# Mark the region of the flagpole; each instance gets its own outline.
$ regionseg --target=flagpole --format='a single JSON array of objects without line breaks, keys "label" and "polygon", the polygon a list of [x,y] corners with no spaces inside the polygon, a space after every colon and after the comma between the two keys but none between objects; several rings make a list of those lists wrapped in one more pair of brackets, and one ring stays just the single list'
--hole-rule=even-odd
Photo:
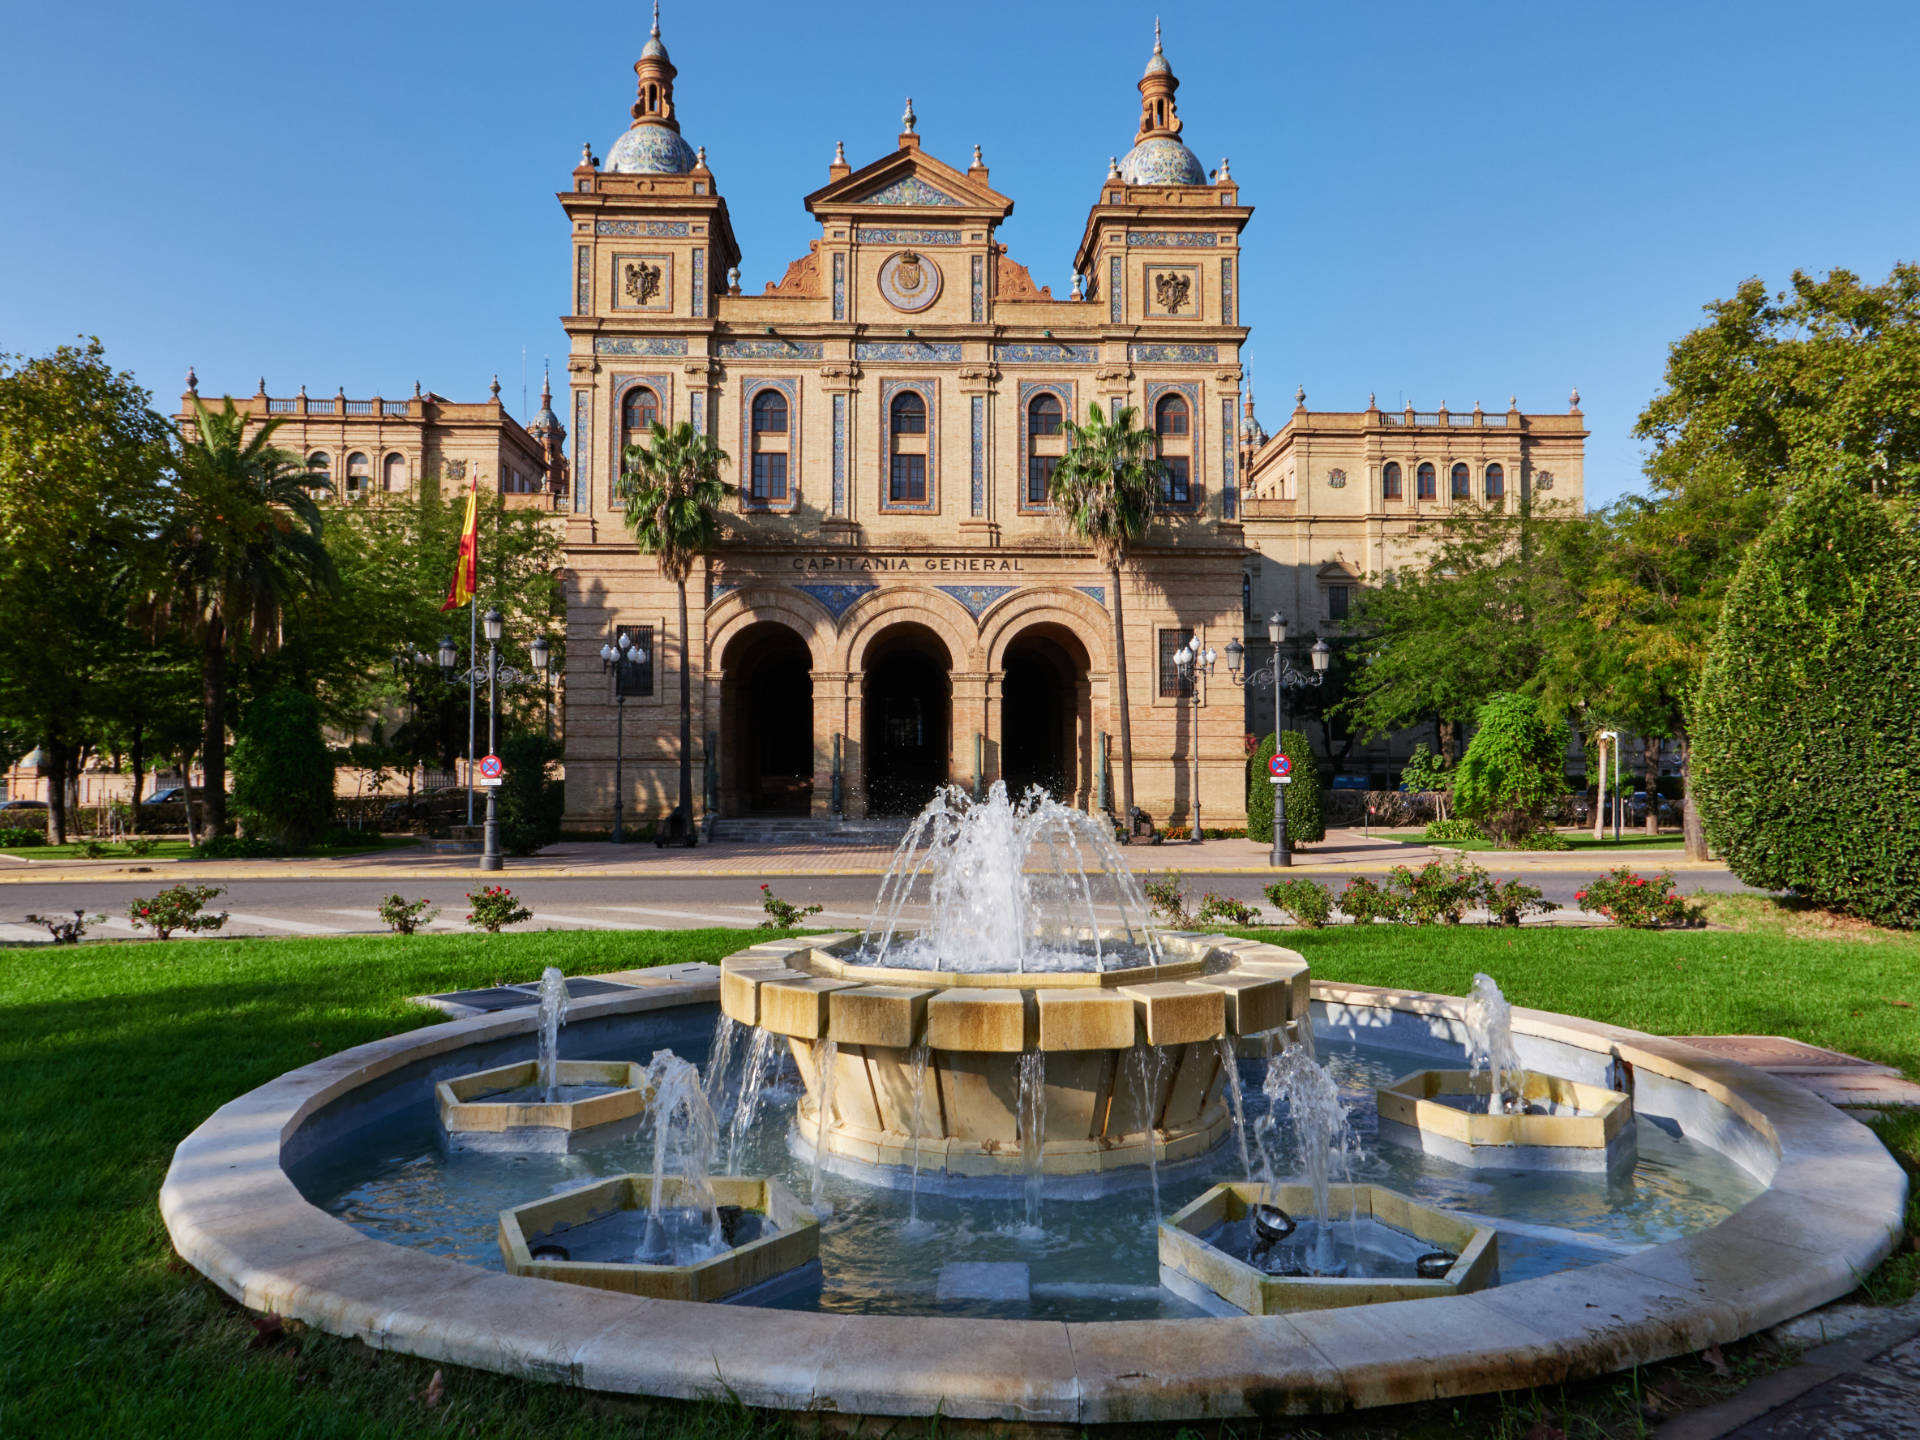
[{"label": "flagpole", "polygon": [[[468,606],[470,614],[469,683],[469,737],[466,780],[467,796],[467,827],[474,825],[475,790],[473,780],[475,760],[477,687],[477,575],[478,525],[475,526],[473,554],[470,563],[470,573],[476,585],[476,592],[468,598]],[[472,485],[475,492],[480,488],[477,464]]]}]

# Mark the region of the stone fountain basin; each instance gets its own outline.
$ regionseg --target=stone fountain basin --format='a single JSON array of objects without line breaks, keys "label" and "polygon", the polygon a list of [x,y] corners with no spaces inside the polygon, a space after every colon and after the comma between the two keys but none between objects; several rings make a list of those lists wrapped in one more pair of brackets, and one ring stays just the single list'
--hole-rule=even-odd
[{"label": "stone fountain basin", "polygon": [[559,1090],[575,1094],[551,1103],[530,1098],[539,1092],[538,1062],[530,1060],[469,1073],[438,1082],[434,1090],[441,1132],[449,1149],[500,1152],[568,1153],[580,1144],[611,1139],[633,1132],[648,1101],[644,1066],[626,1061],[557,1061],[555,1077]]},{"label": "stone fountain basin", "polygon": [[[818,1276],[819,1220],[778,1182],[763,1178],[717,1177],[710,1182],[717,1205],[735,1207],[755,1221],[739,1241],[716,1255],[687,1264],[651,1264],[605,1258],[536,1259],[533,1252],[545,1245],[604,1255],[636,1250],[654,1189],[651,1175],[627,1174],[601,1180],[500,1212],[499,1245],[508,1273],[655,1299],[712,1302],[752,1293],[760,1301],[769,1288],[802,1283]],[[663,1181],[663,1208],[690,1206],[692,1193],[682,1177],[670,1176]]]},{"label": "stone fountain basin", "polygon": [[1532,1114],[1486,1114],[1491,1074],[1446,1068],[1417,1071],[1376,1092],[1381,1139],[1412,1147],[1464,1166],[1512,1169],[1603,1171],[1633,1164],[1637,1154],[1631,1098],[1620,1091],[1528,1070],[1522,1091]]},{"label": "stone fountain basin", "polygon": [[[1208,934],[1163,933],[1164,963],[1113,970],[978,973],[875,967],[850,960],[860,937],[767,942],[722,960],[721,1008],[730,1019],[787,1037],[807,1091],[798,1126],[803,1142],[858,1165],[929,1170],[973,1178],[1017,1174],[1025,1167],[1020,1130],[1020,1056],[1036,1050],[1044,1056],[1045,1125],[1039,1165],[1049,1175],[1082,1175],[1193,1158],[1220,1142],[1232,1126],[1220,1040],[1281,1031],[1307,1013],[1308,964],[1297,952]],[[914,1047],[924,1043],[930,1053],[916,1138]],[[819,1108],[828,1057],[832,1057],[832,1114],[822,1132]],[[1143,1086],[1131,1067],[1150,1066]]]},{"label": "stone fountain basin", "polygon": [[[1294,1276],[1270,1274],[1217,1243],[1222,1227],[1244,1227],[1253,1203],[1274,1203],[1297,1218],[1311,1214],[1312,1191],[1305,1184],[1256,1185],[1225,1183],[1213,1187],[1160,1224],[1158,1240],[1162,1282],[1214,1314],[1268,1315],[1465,1294],[1497,1283],[1498,1261],[1497,1232],[1378,1185],[1329,1185],[1329,1215],[1342,1227],[1350,1222],[1361,1231],[1377,1227],[1457,1256],[1444,1276],[1433,1278],[1378,1276]],[[1316,1223],[1303,1218],[1303,1228]]]}]

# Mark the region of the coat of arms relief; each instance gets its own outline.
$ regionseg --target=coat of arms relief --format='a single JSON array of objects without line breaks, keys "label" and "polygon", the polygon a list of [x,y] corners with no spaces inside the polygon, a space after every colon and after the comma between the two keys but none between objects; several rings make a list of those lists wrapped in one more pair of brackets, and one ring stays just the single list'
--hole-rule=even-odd
[{"label": "coat of arms relief", "polygon": [[1155,273],[1154,279],[1155,301],[1161,309],[1170,313],[1177,313],[1189,302],[1191,293],[1191,277],[1180,272],[1167,271]]},{"label": "coat of arms relief", "polygon": [[641,261],[628,262],[625,267],[623,285],[624,292],[632,303],[643,306],[651,303],[659,294],[663,276],[662,267]]}]

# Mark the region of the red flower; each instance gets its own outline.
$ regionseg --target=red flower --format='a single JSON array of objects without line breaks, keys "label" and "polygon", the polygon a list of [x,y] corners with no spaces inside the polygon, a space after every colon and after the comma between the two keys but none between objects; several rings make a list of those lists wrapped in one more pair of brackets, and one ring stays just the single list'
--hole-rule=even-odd
[{"label": "red flower", "polygon": [[1575,900],[1585,900],[1587,893],[1584,889],[1575,893]]}]

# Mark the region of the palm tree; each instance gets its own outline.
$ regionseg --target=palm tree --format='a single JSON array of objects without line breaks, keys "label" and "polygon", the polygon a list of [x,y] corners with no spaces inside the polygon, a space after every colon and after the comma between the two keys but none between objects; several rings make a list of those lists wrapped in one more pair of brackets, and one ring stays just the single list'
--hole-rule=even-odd
[{"label": "palm tree", "polygon": [[695,561],[711,549],[718,532],[718,511],[733,488],[719,477],[730,457],[712,440],[684,421],[670,429],[656,419],[646,444],[630,444],[625,452],[619,486],[625,520],[641,553],[657,556],[662,574],[677,583],[679,608],[680,732],[679,810],[686,828],[686,844],[694,844],[692,790],[691,722],[687,582]]},{"label": "palm tree", "polygon": [[301,597],[332,592],[336,584],[335,568],[322,542],[323,520],[314,492],[332,492],[333,484],[298,457],[270,443],[281,421],[271,417],[248,434],[248,417],[228,400],[216,415],[195,397],[193,435],[178,431],[173,480],[156,547],[162,571],[147,608],[157,616],[171,620],[201,645],[203,673],[204,764],[208,833],[221,834],[226,822],[225,775],[229,652],[244,644],[255,657],[271,650],[279,641],[283,614]]},{"label": "palm tree", "polygon": [[1138,413],[1134,406],[1122,407],[1110,419],[1097,403],[1090,405],[1087,424],[1066,420],[1067,448],[1051,479],[1050,499],[1073,534],[1090,547],[1109,572],[1113,597],[1110,613],[1119,702],[1119,725],[1121,744],[1123,826],[1130,835],[1134,802],[1130,716],[1120,573],[1130,546],[1142,539],[1156,509],[1161,481],[1157,434],[1137,427]]}]

